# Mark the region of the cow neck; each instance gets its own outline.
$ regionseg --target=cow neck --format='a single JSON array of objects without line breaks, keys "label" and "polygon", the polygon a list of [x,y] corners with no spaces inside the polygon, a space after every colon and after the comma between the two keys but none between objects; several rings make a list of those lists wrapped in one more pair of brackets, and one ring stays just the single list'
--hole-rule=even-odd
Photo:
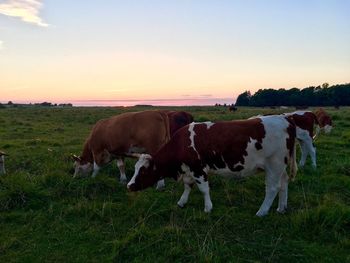
[{"label": "cow neck", "polygon": [[168,177],[172,178],[177,179],[177,175],[181,168],[179,164],[177,163],[176,158],[177,157],[176,152],[173,151],[176,150],[176,146],[174,145],[173,140],[171,140],[167,143],[155,154],[153,159],[156,170],[156,174],[158,178]]}]

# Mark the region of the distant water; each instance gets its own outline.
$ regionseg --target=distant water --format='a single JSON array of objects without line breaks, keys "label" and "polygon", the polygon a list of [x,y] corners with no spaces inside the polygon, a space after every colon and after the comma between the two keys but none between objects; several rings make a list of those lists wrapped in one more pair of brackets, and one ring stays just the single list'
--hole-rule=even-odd
[{"label": "distant water", "polygon": [[234,103],[233,98],[215,98],[209,97],[211,98],[195,98],[173,99],[165,99],[143,100],[73,100],[69,102],[76,106],[127,106],[142,105],[165,106],[185,106],[214,105],[217,103],[222,104],[227,103],[225,104],[230,104]]},{"label": "distant water", "polygon": [[[142,105],[165,106],[200,106],[215,105],[216,103],[223,104],[232,104],[235,100],[232,98],[222,98],[206,97],[189,97],[170,99],[158,99],[138,100],[134,99],[116,100],[54,100],[11,100],[15,104],[32,104],[36,103],[49,102],[53,104],[65,104],[70,103],[74,106],[127,106]],[[7,101],[0,101],[2,103],[7,104]]]}]

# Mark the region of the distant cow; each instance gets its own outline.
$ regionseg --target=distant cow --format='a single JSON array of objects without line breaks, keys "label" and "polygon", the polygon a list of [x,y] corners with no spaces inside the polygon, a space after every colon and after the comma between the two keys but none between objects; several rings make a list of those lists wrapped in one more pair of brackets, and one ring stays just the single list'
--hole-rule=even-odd
[{"label": "distant cow", "polygon": [[229,111],[237,111],[238,109],[236,106],[232,105],[230,106],[229,107]]},{"label": "distant cow", "polygon": [[[142,112],[135,112],[125,113],[106,119],[98,121],[93,128],[84,145],[83,151],[81,157],[73,156],[75,169],[74,177],[80,174],[85,175],[93,171],[92,177],[96,176],[101,166],[115,159],[121,175],[120,180],[123,183],[127,181],[125,171],[124,158],[130,156],[134,153],[148,153],[153,154],[164,144],[170,139],[171,134],[181,127],[193,120],[192,116],[186,112],[160,111],[144,111]],[[184,119],[189,120],[184,122]]]},{"label": "distant cow", "polygon": [[4,174],[6,173],[5,166],[5,157],[7,154],[1,151],[0,152],[0,174]]},{"label": "distant cow", "polygon": [[265,116],[254,119],[214,123],[210,122],[200,123],[192,123],[180,129],[169,142],[162,147],[155,155],[142,154],[135,165],[135,173],[128,185],[129,191],[137,191],[151,186],[163,177],[172,177],[176,179],[183,175],[184,191],[178,203],[181,208],[187,203],[192,186],[196,183],[204,197],[205,205],[204,211],[209,213],[212,209],[212,204],[209,193],[208,171],[212,170],[229,176],[248,176],[255,173],[259,168],[266,171],[266,190],[265,199],[256,215],[263,216],[267,214],[277,193],[279,193],[279,202],[277,211],[283,213],[287,207],[288,176],[286,170],[287,165],[291,163],[291,178],[295,176],[297,168],[295,162],[295,141],[296,129],[294,123],[287,117],[283,116],[275,117]]}]

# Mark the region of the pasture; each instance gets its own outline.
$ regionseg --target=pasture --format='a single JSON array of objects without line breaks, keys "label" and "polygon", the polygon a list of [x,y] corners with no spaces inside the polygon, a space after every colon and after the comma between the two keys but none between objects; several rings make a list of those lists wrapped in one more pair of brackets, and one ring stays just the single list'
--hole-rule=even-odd
[{"label": "pasture", "polygon": [[[203,213],[203,199],[198,189],[194,190],[186,207],[182,209],[175,205],[183,192],[183,185],[167,179],[165,191],[157,191],[153,188],[139,193],[127,193],[125,185],[118,184],[119,172],[115,163],[105,166],[95,178],[71,178],[72,161],[68,158],[70,153],[80,154],[83,144],[95,121],[126,111],[136,111],[147,109],[142,107],[122,108],[54,108],[25,107],[0,109],[0,149],[10,154],[5,161],[7,174],[0,177],[0,262],[227,262],[350,262],[350,108],[327,109],[333,119],[335,127],[330,135],[321,134],[316,141],[318,168],[313,171],[309,157],[304,168],[299,170],[295,181],[290,183],[288,213],[281,215],[276,212],[277,198],[268,216],[261,218],[254,216],[263,200],[265,190],[263,172],[246,179],[229,180],[215,176],[210,176],[211,196],[214,207],[211,214]],[[241,108],[236,112],[230,112],[222,107],[171,107],[192,113],[196,121],[241,119],[260,114],[281,112],[281,110],[253,108]],[[133,173],[133,160],[127,160],[127,175],[129,180]]]}]

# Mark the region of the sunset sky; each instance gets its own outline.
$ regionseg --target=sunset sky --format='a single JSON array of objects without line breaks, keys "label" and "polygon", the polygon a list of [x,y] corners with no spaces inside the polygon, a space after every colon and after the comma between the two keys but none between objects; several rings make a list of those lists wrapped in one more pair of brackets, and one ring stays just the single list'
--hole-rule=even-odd
[{"label": "sunset sky", "polygon": [[256,91],[260,88],[301,88],[326,82],[333,84],[349,83],[350,79],[350,0],[291,0],[287,1],[235,0],[157,0],[98,1],[90,0],[0,0],[0,102],[12,101],[17,102],[71,102],[78,105],[130,105],[143,103],[156,105],[165,104],[173,105],[206,104],[233,102],[236,96],[246,90]]}]

